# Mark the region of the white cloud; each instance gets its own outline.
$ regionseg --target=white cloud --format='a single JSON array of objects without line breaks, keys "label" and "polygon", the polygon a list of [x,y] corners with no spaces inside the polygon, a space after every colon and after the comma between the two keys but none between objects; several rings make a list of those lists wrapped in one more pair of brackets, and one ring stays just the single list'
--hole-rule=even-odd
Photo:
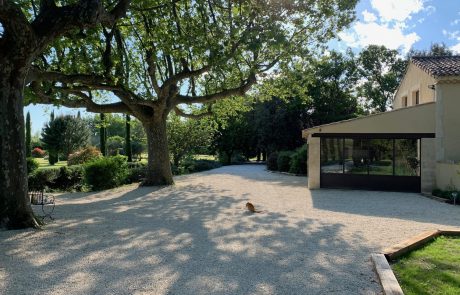
[{"label": "white cloud", "polygon": [[426,11],[427,16],[429,16],[435,12],[436,12],[436,7],[432,6],[433,5],[429,5],[427,6],[422,10]]},{"label": "white cloud", "polygon": [[371,0],[371,5],[378,13],[381,18],[384,22],[396,21],[401,22],[411,18],[411,15],[420,12],[423,8],[423,0]]},{"label": "white cloud", "polygon": [[460,54],[460,41],[459,43],[449,48],[458,54]]},{"label": "white cloud", "polygon": [[369,12],[368,10],[365,10],[362,12],[363,16],[365,22],[374,22],[378,19],[377,18],[374,13]]},{"label": "white cloud", "polygon": [[371,44],[383,45],[391,49],[402,49],[403,54],[409,51],[414,43],[420,40],[420,37],[414,32],[408,34],[404,34],[402,26],[397,26],[391,27],[387,24],[367,23],[357,22],[350,31],[339,34],[343,41],[347,43],[350,46],[357,48],[361,48]]},{"label": "white cloud", "polygon": [[452,26],[454,26],[460,24],[460,19],[456,19],[449,24]]}]

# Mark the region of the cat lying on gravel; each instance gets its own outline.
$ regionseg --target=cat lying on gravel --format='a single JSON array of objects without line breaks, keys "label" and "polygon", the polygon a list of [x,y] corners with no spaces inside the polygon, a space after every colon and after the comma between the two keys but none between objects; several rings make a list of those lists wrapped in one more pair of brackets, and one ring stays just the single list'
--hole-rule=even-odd
[{"label": "cat lying on gravel", "polygon": [[250,212],[255,213],[263,213],[263,211],[261,211],[255,210],[255,208],[253,204],[249,202],[247,202],[246,205],[246,207]]}]

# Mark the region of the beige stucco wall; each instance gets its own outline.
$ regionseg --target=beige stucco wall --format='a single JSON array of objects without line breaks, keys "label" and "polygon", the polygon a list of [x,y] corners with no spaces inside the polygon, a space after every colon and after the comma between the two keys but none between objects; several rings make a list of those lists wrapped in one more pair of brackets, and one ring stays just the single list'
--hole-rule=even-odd
[{"label": "beige stucco wall", "polygon": [[437,106],[436,107],[436,120],[437,124],[436,128],[437,150],[437,161],[442,162],[460,161],[460,83],[447,83],[445,84],[440,82],[436,87]]},{"label": "beige stucco wall", "polygon": [[395,99],[393,104],[393,108],[396,109],[403,107],[402,102],[402,97],[407,96],[408,100],[408,106],[412,106],[415,105],[415,91],[419,90],[419,102],[420,104],[434,101],[435,97],[434,90],[427,87],[430,85],[434,85],[436,82],[435,78],[431,76],[427,73],[415,65],[410,63],[407,69],[406,75],[404,77],[395,95]]},{"label": "beige stucco wall", "polygon": [[459,173],[460,169],[460,164],[438,163],[436,165],[436,187],[443,190],[460,189],[460,177]]},{"label": "beige stucco wall", "polygon": [[435,176],[436,178],[436,170],[435,147],[435,138],[422,138],[421,141],[421,191],[429,193],[436,187]]},{"label": "beige stucco wall", "polygon": [[309,189],[315,189],[320,188],[320,138],[315,138],[310,136],[308,139],[308,185]]},{"label": "beige stucco wall", "polygon": [[347,120],[303,130],[303,137],[307,138],[309,134],[318,133],[435,133],[435,103],[427,103],[424,104],[377,114],[355,119]]}]

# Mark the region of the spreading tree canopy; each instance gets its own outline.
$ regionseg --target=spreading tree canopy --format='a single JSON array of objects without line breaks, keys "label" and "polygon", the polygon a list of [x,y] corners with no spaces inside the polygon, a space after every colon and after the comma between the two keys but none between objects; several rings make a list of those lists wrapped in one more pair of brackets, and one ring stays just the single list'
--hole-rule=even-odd
[{"label": "spreading tree canopy", "polygon": [[33,214],[27,194],[27,173],[25,153],[24,119],[23,115],[24,97],[24,88],[32,74],[31,63],[40,59],[46,64],[47,58],[43,54],[54,40],[60,41],[63,36],[76,36],[79,32],[96,25],[102,23],[106,26],[111,26],[125,13],[130,0],[108,1],[97,0],[59,1],[48,0],[34,1],[22,1],[2,0],[0,4],[0,127],[0,201],[0,227],[5,226],[9,228],[38,227],[39,225]]},{"label": "spreading tree canopy", "polygon": [[197,104],[210,105],[220,99],[244,95],[261,77],[280,64],[289,63],[293,58],[309,56],[316,48],[323,45],[353,20],[356,0],[291,0],[287,1],[223,0],[174,1],[158,0],[154,1],[137,1],[132,5],[129,16],[115,25],[103,25],[101,29],[81,31],[85,41],[67,42],[58,41],[47,53],[45,59],[36,60],[34,69],[29,76],[30,89],[36,102],[65,105],[71,107],[83,107],[92,112],[118,112],[132,115],[141,121],[146,131],[148,143],[148,172],[145,184],[172,184],[172,180],[166,131],[166,119],[171,110],[185,117],[194,117],[184,105]]}]

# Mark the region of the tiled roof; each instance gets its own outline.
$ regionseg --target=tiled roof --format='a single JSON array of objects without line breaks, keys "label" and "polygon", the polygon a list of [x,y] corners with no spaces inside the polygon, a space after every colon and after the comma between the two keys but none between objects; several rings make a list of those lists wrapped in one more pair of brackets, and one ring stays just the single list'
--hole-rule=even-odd
[{"label": "tiled roof", "polygon": [[410,59],[415,65],[419,67],[433,76],[437,77],[448,76],[460,76],[460,56],[415,56]]}]

